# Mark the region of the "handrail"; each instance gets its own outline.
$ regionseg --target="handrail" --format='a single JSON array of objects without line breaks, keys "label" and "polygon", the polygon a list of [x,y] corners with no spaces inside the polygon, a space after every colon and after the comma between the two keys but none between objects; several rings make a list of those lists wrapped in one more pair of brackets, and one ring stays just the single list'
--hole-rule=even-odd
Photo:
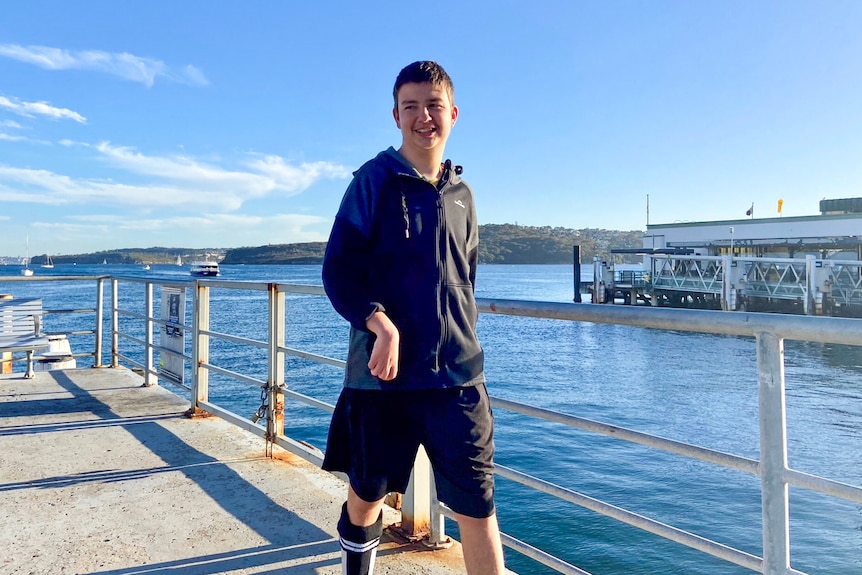
[{"label": "handrail", "polygon": [[[43,327],[43,334],[49,336],[66,336],[70,343],[70,347],[74,349],[78,345],[72,336],[94,336],[94,346],[92,351],[72,353],[72,358],[92,358],[94,367],[100,367],[102,359],[103,310],[102,306],[103,290],[104,283],[109,280],[111,276],[103,275],[47,276],[0,276],[0,283],[15,284],[19,282],[29,283],[56,282],[93,282],[95,286],[95,307],[60,308],[43,309],[44,317],[56,316],[61,317],[65,316],[94,315],[93,328],[89,329],[66,329],[62,331],[50,330]],[[52,320],[48,318],[47,327],[51,327]]]},{"label": "handrail", "polygon": [[[757,572],[771,575],[804,574],[790,566],[788,485],[794,485],[853,502],[862,503],[862,487],[788,468],[784,378],[784,339],[862,346],[862,321],[855,319],[755,313],[561,303],[479,298],[477,302],[480,313],[633,326],[656,329],[751,337],[756,341],[760,428],[760,461],[609,424],[499,398],[491,397],[494,409],[504,409],[680,455],[757,476],[761,482],[763,558],[586,496],[509,467],[498,466],[498,477],[517,482]],[[319,450],[283,435],[284,397],[290,397],[326,411],[333,409],[328,403],[284,389],[284,363],[286,354],[342,368],[344,361],[288,347],[284,344],[285,293],[324,294],[321,287],[258,282],[199,280],[193,283],[193,407],[214,413],[320,466],[321,456]],[[267,342],[220,332],[209,327],[210,291],[214,289],[267,291]],[[209,372],[261,387],[267,425],[261,425],[210,402],[208,396]],[[267,349],[269,363],[267,381],[211,364],[210,340],[220,340]],[[504,533],[504,545],[531,557],[561,573],[588,573]],[[450,511],[435,500],[432,493],[423,494],[432,501],[432,517],[427,523],[411,521],[420,527],[431,526],[431,544],[446,540],[439,516],[452,516]],[[124,357],[114,348],[112,357]],[[115,344],[120,333],[113,333]],[[412,498],[424,496],[417,491]]]},{"label": "handrail", "polygon": [[862,346],[862,322],[857,319],[745,312],[726,313],[721,311],[625,306],[602,306],[583,304],[477,298],[480,313],[485,313],[633,326],[658,329],[753,337],[763,332],[780,333],[783,339]]}]

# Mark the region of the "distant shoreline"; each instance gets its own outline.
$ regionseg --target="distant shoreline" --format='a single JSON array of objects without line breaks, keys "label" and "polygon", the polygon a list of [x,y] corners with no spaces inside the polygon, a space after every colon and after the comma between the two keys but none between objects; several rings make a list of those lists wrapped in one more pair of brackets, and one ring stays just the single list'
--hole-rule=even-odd
[{"label": "distant shoreline", "polygon": [[[581,263],[591,262],[595,256],[607,260],[613,248],[641,248],[644,232],[609,230],[592,228],[575,230],[570,228],[521,226],[513,224],[490,224],[479,226],[479,263],[520,264],[564,264],[573,262],[573,246],[579,246]],[[161,247],[116,249],[84,254],[52,255],[54,264],[175,264],[178,257],[187,264],[195,261],[211,259],[225,265],[243,264],[260,265],[321,264],[327,246],[324,241],[286,244],[270,244],[265,246],[233,248],[171,248]],[[0,258],[0,264],[23,265],[22,258]],[[38,267],[46,258],[47,254],[36,254],[31,259],[31,265]]]}]

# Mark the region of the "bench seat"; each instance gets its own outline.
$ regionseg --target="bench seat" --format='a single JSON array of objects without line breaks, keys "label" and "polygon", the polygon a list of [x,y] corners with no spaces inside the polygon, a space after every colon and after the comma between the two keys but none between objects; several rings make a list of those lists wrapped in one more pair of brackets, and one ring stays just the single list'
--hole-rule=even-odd
[{"label": "bench seat", "polygon": [[26,352],[27,360],[27,370],[24,378],[32,378],[35,374],[33,367],[33,355],[35,351],[50,349],[49,338],[42,335],[41,331],[42,317],[42,300],[38,298],[28,298],[20,300],[0,300],[0,353],[7,352]]}]

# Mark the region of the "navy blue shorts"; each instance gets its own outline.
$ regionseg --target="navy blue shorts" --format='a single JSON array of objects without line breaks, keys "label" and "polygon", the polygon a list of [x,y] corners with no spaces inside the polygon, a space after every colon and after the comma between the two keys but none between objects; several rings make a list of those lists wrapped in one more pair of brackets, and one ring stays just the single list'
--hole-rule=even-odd
[{"label": "navy blue shorts", "polygon": [[483,385],[430,390],[373,390],[343,389],[336,406],[330,427],[323,469],[346,473],[355,492],[362,499],[369,502],[381,500],[388,492],[405,492],[419,444],[424,446],[433,467],[438,499],[457,513],[476,518],[488,517],[494,513],[493,440],[493,417],[486,389]]}]

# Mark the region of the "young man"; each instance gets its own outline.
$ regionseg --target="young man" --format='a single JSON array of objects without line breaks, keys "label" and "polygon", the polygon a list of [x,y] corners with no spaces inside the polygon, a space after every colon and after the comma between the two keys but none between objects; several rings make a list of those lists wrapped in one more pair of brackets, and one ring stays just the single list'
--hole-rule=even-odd
[{"label": "young man", "polygon": [[345,383],[332,420],[323,469],[345,472],[351,481],[338,527],[342,549],[343,574],[371,574],[382,529],[382,501],[387,492],[404,492],[419,444],[424,446],[434,469],[438,498],[457,514],[467,571],[471,575],[491,575],[504,573],[502,550],[493,501],[493,420],[484,381],[483,352],[474,331],[478,314],[473,294],[478,254],[478,234],[472,191],[460,178],[461,168],[443,160],[446,141],[458,117],[452,81],[440,65],[425,60],[404,67],[395,81],[393,117],[403,137],[400,149],[389,148],[359,168],[345,194],[332,230],[323,265],[323,283],[334,308],[351,323]]}]

